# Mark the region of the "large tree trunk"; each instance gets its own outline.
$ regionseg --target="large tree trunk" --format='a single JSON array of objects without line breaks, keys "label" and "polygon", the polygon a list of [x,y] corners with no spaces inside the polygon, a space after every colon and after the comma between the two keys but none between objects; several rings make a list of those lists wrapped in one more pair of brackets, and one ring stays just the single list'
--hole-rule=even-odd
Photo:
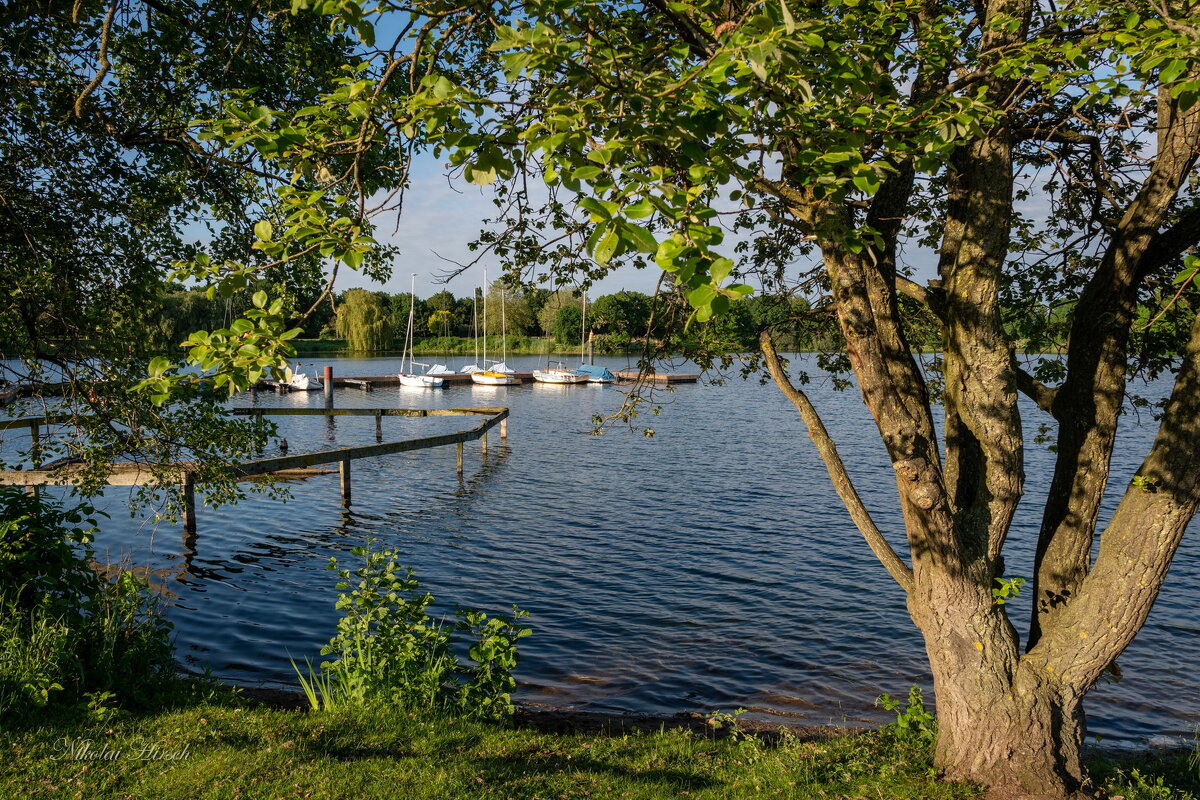
[{"label": "large tree trunk", "polygon": [[918,587],[910,599],[911,612],[924,637],[934,680],[938,722],[934,764],[947,779],[971,781],[989,787],[991,797],[1060,800],[1089,796],[1080,754],[1085,731],[1081,688],[1046,669],[1042,661],[1021,656],[1018,637],[1002,606],[995,603],[987,588],[966,573],[956,576],[917,573]]},{"label": "large tree trunk", "polygon": [[1037,675],[1023,664],[1010,676],[1003,669],[1003,664],[985,658],[972,672],[963,672],[954,659],[929,650],[934,676],[939,725],[934,764],[947,779],[971,781],[989,787],[989,797],[1049,800],[1091,797],[1080,758],[1085,728],[1080,695],[1049,676]]}]

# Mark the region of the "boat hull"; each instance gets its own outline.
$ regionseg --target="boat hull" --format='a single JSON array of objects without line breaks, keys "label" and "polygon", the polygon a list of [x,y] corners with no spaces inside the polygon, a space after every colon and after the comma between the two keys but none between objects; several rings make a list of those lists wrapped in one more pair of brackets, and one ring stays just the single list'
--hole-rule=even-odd
[{"label": "boat hull", "polygon": [[401,385],[418,388],[437,388],[443,386],[444,380],[440,377],[425,375],[419,375],[400,373],[399,378]]},{"label": "boat hull", "polygon": [[573,371],[563,370],[534,370],[532,374],[535,381],[554,384],[575,384],[588,382],[588,376],[584,374],[580,374]]},{"label": "boat hull", "polygon": [[471,373],[471,378],[474,383],[482,385],[516,385],[521,383],[521,379],[511,374],[486,371],[478,371]]}]

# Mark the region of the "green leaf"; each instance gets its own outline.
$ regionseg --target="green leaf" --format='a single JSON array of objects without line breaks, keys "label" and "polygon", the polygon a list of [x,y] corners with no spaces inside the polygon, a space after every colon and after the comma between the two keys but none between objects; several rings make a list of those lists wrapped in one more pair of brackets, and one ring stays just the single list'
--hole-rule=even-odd
[{"label": "green leaf", "polygon": [[733,269],[734,263],[731,259],[725,258],[721,258],[714,261],[709,269],[713,284],[718,284],[726,278]]},{"label": "green leaf", "polygon": [[786,32],[790,34],[794,33],[796,29],[795,21],[791,12],[787,5],[786,0],[780,0],[782,16]]},{"label": "green leaf", "polygon": [[708,307],[716,296],[718,292],[712,285],[705,283],[687,293],[687,299],[690,305],[697,309]]},{"label": "green leaf", "polygon": [[270,241],[273,233],[273,224],[268,220],[261,220],[254,225],[254,233],[261,241]]},{"label": "green leaf", "polygon": [[637,202],[625,207],[624,214],[628,219],[640,219],[650,215],[654,210],[654,206],[649,198],[644,198]]},{"label": "green leaf", "polygon": [[580,197],[577,202],[579,206],[592,213],[592,221],[597,222],[609,220],[612,216],[608,209],[599,201],[590,197]]},{"label": "green leaf", "polygon": [[593,258],[601,265],[607,264],[613,256],[620,242],[620,237],[615,229],[609,228],[599,241],[593,254]]},{"label": "green leaf", "polygon": [[266,305],[268,298],[266,292],[261,290],[256,292],[252,295],[252,302],[255,307],[261,309]]},{"label": "green leaf", "polygon": [[632,223],[626,223],[623,227],[625,235],[624,238],[639,252],[648,254],[657,252],[658,248],[658,243],[653,234],[645,227]]},{"label": "green leaf", "polygon": [[598,166],[583,166],[573,171],[572,176],[575,180],[582,180],[591,181],[604,172],[603,168]]}]

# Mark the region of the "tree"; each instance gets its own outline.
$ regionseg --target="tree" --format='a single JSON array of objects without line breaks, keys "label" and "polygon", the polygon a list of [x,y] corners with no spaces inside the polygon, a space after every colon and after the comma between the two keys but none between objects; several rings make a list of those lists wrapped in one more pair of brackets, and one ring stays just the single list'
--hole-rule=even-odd
[{"label": "tree", "polygon": [[[947,777],[973,780],[1013,796],[1079,797],[1088,791],[1079,753],[1085,730],[1082,699],[1143,625],[1200,497],[1200,322],[1196,321],[1194,249],[1200,232],[1195,163],[1200,140],[1200,73],[1193,11],[1171,5],[1091,0],[1065,7],[1022,0],[984,0],[977,4],[832,0],[799,5],[698,0],[630,5],[530,0],[450,12],[436,4],[371,4],[370,13],[429,13],[410,53],[376,65],[366,88],[386,86],[397,69],[407,71],[414,93],[400,100],[378,90],[349,116],[366,119],[357,154],[403,151],[417,134],[471,184],[495,184],[500,218],[480,243],[517,273],[544,271],[560,282],[596,279],[620,263],[656,264],[668,274],[672,302],[687,304],[693,326],[721,317],[759,284],[762,294],[792,298],[803,285],[815,311],[835,315],[850,369],[891,458],[904,525],[905,556],[895,550],[861,502],[818,415],[777,354],[772,327],[760,332],[761,362],[805,423],[857,528],[900,588],[928,650],[940,717],[934,761]],[[1002,550],[1023,494],[1024,433],[1017,403],[1024,392],[1058,430],[1056,468],[1039,535],[1030,639],[1020,643],[1004,600],[1017,584],[1006,572]],[[1161,413],[1158,436],[1103,530],[1097,524],[1130,370],[1173,370],[1176,387]],[[1071,308],[1064,360],[1015,358],[1012,313],[1036,324],[1040,310]],[[937,383],[926,383],[900,299],[917,301],[937,322],[942,350]],[[921,286],[904,254],[921,245],[936,249],[938,278]],[[447,59],[460,44],[497,54],[499,70]],[[725,252],[722,213],[749,243]],[[357,25],[364,8],[339,4],[340,21]],[[1144,332],[1133,329],[1141,306],[1153,310]],[[396,132],[372,126],[375,119],[402,120]],[[935,403],[944,417],[944,442],[937,435]],[[547,194],[528,188],[541,175]]]},{"label": "tree", "polygon": [[554,318],[552,333],[555,343],[561,346],[573,345],[579,342],[583,329],[582,304],[575,305],[565,305],[559,308]]},{"label": "tree", "polygon": [[[393,331],[393,321],[377,293],[362,289],[351,289],[346,292],[339,305],[336,320],[336,329],[339,336],[345,339],[350,350],[357,351],[375,351],[386,350],[391,347]],[[407,308],[405,308],[405,318],[407,321]]]},{"label": "tree", "polygon": [[[487,328],[485,333],[489,335],[498,335],[506,330],[508,334],[520,335],[527,334],[533,326],[534,320],[524,293],[507,287],[501,281],[494,281],[489,288],[487,295]],[[482,309],[479,327],[483,328]]]},{"label": "tree", "polygon": [[[17,0],[0,6],[0,225],[0,344],[14,360],[4,364],[5,379],[65,386],[66,395],[49,401],[70,418],[73,434],[55,441],[56,454],[85,462],[90,478],[83,491],[95,490],[109,460],[122,452],[148,463],[197,461],[210,502],[238,495],[238,485],[207,467],[253,453],[263,436],[220,408],[228,393],[209,371],[173,398],[154,387],[132,394],[127,390],[146,376],[148,360],[181,352],[180,345],[194,331],[158,327],[157,310],[178,300],[183,315],[199,311],[195,296],[170,297],[173,261],[243,259],[254,263],[257,272],[228,285],[216,305],[240,294],[239,310],[255,314],[230,331],[233,317],[204,328],[215,333],[189,342],[200,364],[216,346],[228,355],[250,344],[237,368],[243,387],[262,374],[262,362],[285,365],[289,354],[282,305],[253,306],[254,283],[285,281],[293,288],[321,279],[319,254],[310,250],[283,272],[252,248],[251,223],[278,207],[270,169],[241,158],[228,158],[223,148],[200,137],[193,120],[220,117],[228,93],[253,87],[259,101],[282,108],[311,106],[347,60],[354,41],[313,13],[289,14],[282,0],[216,0],[188,6],[141,1],[54,3]],[[168,367],[156,360],[155,373]]]},{"label": "tree", "polygon": [[589,309],[589,313],[594,329],[601,334],[623,333],[631,337],[641,337],[647,335],[651,314],[651,297],[636,291],[623,290],[614,294],[599,297]]},{"label": "tree", "polygon": [[[1180,258],[1200,237],[1195,162],[1200,139],[1200,61],[1194,57],[1195,15],[1183,7],[1086,1],[1064,11],[1023,0],[989,0],[973,7],[911,2],[776,4],[650,1],[639,7],[538,1],[492,11],[511,106],[475,101],[498,113],[475,117],[471,140],[449,139],[469,178],[497,164],[545,176],[552,202],[532,199],[520,180],[501,184],[510,264],[556,267],[556,249],[535,234],[541,224],[577,237],[599,269],[652,255],[691,306],[695,325],[726,313],[750,288],[728,276],[754,273],[767,293],[789,292],[788,261],[812,253],[824,274],[811,279],[838,320],[850,366],[893,462],[908,554],[896,553],[862,504],[808,397],[791,382],[768,329],[760,339],[765,367],[802,416],[854,521],[906,598],[931,659],[939,718],[935,763],[948,777],[970,779],[1010,794],[1043,797],[1083,796],[1088,786],[1079,755],[1084,733],[1083,698],[1143,625],[1200,495],[1200,331],[1193,288],[1172,306],[1181,335],[1150,360],[1173,364],[1177,380],[1156,440],[1103,531],[1097,525],[1128,377],[1139,302],[1163,309],[1162,289],[1185,265]],[[1039,536],[1031,637],[1020,643],[1002,598],[1014,579],[1006,574],[1002,548],[1023,494],[1023,430],[1017,402],[1024,391],[1058,429],[1056,469]],[[1057,361],[1018,361],[1004,308],[1068,302],[1075,305],[1061,381],[1049,386]],[[910,344],[900,297],[923,304],[940,324],[944,392],[935,398]],[[720,253],[724,232],[713,219],[731,206],[740,208],[739,226],[767,244],[736,262]],[[901,259],[903,242],[936,244],[939,279],[923,287]],[[1053,210],[1043,221],[1021,202],[1032,195]],[[935,399],[944,413],[944,442],[934,423]]]},{"label": "tree", "polygon": [[538,324],[543,334],[557,337],[555,333],[556,321],[561,310],[570,307],[574,308],[581,313],[576,318],[576,328],[580,324],[579,320],[582,310],[582,297],[573,289],[559,289],[545,298],[537,316]]}]

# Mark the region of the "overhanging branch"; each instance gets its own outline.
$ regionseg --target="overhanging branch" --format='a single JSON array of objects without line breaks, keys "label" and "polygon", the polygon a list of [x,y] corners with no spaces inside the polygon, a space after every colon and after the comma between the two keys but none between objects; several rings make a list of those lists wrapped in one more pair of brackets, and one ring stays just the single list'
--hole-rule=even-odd
[{"label": "overhanging branch", "polygon": [[807,395],[792,384],[785,372],[769,332],[764,331],[760,337],[760,345],[768,371],[781,391],[797,409],[828,471],[833,486],[868,545],[887,571],[906,592],[912,591],[913,573],[887,541],[876,525],[857,492],[832,439]]}]

